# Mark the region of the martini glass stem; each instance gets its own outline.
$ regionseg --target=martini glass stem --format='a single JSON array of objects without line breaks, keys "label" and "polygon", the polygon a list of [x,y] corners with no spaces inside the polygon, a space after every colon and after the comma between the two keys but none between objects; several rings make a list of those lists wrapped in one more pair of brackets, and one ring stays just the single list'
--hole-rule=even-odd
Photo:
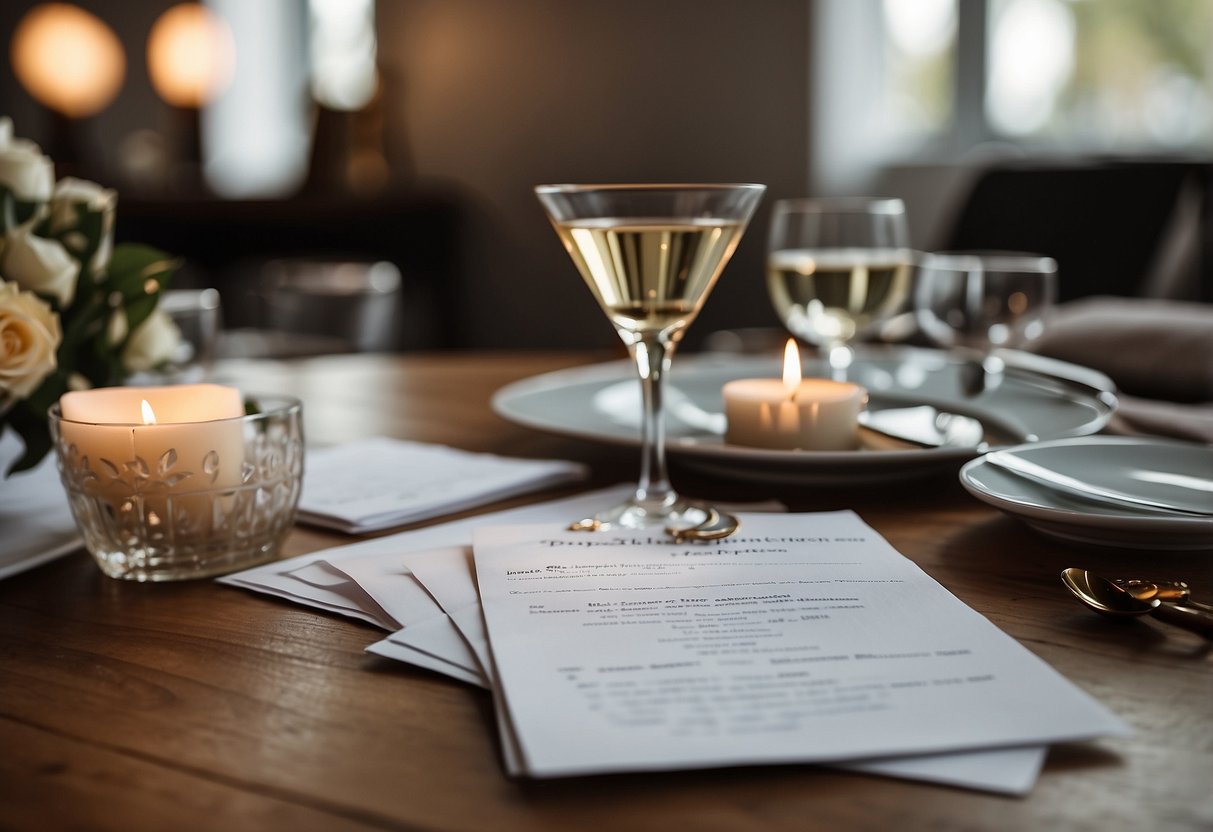
[{"label": "martini glass stem", "polygon": [[678,500],[668,478],[665,453],[665,427],[663,401],[665,375],[669,368],[675,344],[663,340],[658,334],[645,334],[628,346],[638,370],[642,394],[642,458],[635,499],[638,504],[650,508],[671,506]]}]

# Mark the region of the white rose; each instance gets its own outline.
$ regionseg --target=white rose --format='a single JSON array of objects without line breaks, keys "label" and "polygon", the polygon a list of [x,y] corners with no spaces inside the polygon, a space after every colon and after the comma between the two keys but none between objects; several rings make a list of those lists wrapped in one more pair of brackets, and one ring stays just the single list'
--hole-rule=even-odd
[{"label": "white rose", "polygon": [[167,313],[157,309],[132,333],[122,354],[123,365],[130,372],[146,372],[173,358],[182,338],[180,330]]},{"label": "white rose", "polygon": [[11,119],[0,119],[0,187],[7,187],[19,199],[24,201],[45,202],[51,198],[54,184],[54,170],[52,161],[42,153],[39,147],[31,141],[13,138]]},{"label": "white rose", "polygon": [[47,304],[31,293],[21,291],[16,284],[0,281],[0,392],[21,399],[28,397],[57,366],[56,351],[61,340],[61,331],[58,317]]},{"label": "white rose", "polygon": [[128,320],[124,309],[118,308],[113,310],[107,323],[106,332],[106,338],[107,342],[111,347],[117,345],[123,341],[129,333]]},{"label": "white rose", "polygon": [[0,256],[0,274],[19,285],[22,289],[58,299],[61,308],[67,308],[75,294],[79,265],[58,241],[35,236],[27,230],[20,230],[9,234]]},{"label": "white rose", "polygon": [[[88,211],[102,214],[101,236],[97,250],[89,265],[94,276],[99,275],[107,267],[113,248],[113,232],[117,201],[117,192],[86,180],[67,177],[55,184],[50,207],[50,231],[57,236],[70,231],[77,226],[77,206],[83,204]],[[68,233],[64,242],[79,255],[88,243],[81,233]]]},{"label": "white rose", "polygon": [[52,205],[52,231],[57,232],[75,224],[74,204],[84,203],[88,209],[95,212],[112,211],[116,205],[117,195],[115,190],[103,187],[91,181],[70,177],[65,177],[56,183],[53,190]]}]

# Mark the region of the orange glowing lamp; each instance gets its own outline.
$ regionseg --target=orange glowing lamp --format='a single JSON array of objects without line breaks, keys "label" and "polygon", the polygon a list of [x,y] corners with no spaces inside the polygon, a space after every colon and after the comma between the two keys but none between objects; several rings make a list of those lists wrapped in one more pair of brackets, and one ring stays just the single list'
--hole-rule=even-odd
[{"label": "orange glowing lamp", "polygon": [[154,24],[149,36],[147,52],[148,69],[154,89],[165,102],[182,108],[199,108],[213,100],[225,89],[233,77],[235,64],[234,39],[230,28],[224,20],[201,4],[189,2],[170,7]]},{"label": "orange glowing lamp", "polygon": [[78,6],[66,3],[46,3],[32,7],[19,22],[12,35],[10,56],[14,74],[29,93],[42,104],[70,118],[81,118],[93,115],[108,106],[120,91],[125,76],[126,64],[125,53],[117,36],[103,21]]}]

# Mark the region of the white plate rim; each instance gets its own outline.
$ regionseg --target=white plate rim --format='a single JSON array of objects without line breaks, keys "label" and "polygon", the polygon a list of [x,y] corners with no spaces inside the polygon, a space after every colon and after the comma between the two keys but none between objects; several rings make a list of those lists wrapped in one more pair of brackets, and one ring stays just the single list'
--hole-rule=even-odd
[{"label": "white plate rim", "polygon": [[[1208,528],[1213,535],[1213,519],[1194,516],[1172,516],[1154,515],[1128,510],[1118,513],[1116,506],[1101,505],[1102,512],[1083,512],[1058,506],[1051,506],[1029,496],[1021,497],[1007,496],[993,492],[975,478],[975,473],[990,465],[982,456],[964,463],[958,475],[962,486],[977,499],[1016,516],[1069,526],[1078,526],[1099,529],[1182,534]],[[1213,455],[1212,447],[1165,438],[1128,436],[1080,436],[1022,445],[1003,450],[1013,453],[1019,450],[1042,450],[1058,446],[1070,447],[1086,445],[1101,447],[1118,447],[1151,445],[1188,448]],[[1035,487],[1041,493],[1047,493],[1047,488]],[[1213,549],[1213,536],[1208,547]],[[1024,486],[1033,487],[1025,481]]]}]

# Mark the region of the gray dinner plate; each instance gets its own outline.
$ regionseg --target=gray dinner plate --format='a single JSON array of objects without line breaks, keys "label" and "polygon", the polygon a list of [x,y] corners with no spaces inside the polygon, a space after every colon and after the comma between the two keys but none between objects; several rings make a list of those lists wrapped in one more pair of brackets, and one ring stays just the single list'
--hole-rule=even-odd
[{"label": "gray dinner plate", "polygon": [[[849,377],[869,390],[869,411],[926,406],[980,420],[985,429],[983,444],[964,447],[922,448],[864,432],[863,448],[855,451],[768,450],[725,444],[721,388],[727,380],[780,376],[781,357],[765,355],[704,354],[675,357],[667,386],[667,453],[683,467],[734,480],[789,485],[855,484],[913,478],[957,466],[989,448],[1094,433],[1108,422],[1116,406],[1113,383],[1105,376],[1082,367],[1011,351],[1000,352],[1009,370],[979,395],[965,393],[965,364],[941,351],[901,347],[860,351]],[[626,360],[556,371],[515,382],[495,392],[492,408],[505,419],[536,429],[577,438],[634,447],[639,445],[640,399],[634,366]],[[825,374],[819,362],[807,361],[804,368],[807,376]]]},{"label": "gray dinner plate", "polygon": [[[1190,516],[1129,507],[1068,494],[1018,476],[977,457],[961,467],[960,483],[974,496],[1016,517],[1047,536],[1074,542],[1114,547],[1159,550],[1213,550],[1213,517]],[[1213,447],[1157,438],[1100,436],[1074,438],[1010,448],[1010,452],[1065,475],[1101,487],[1190,509],[1207,507],[1213,511]]]}]

